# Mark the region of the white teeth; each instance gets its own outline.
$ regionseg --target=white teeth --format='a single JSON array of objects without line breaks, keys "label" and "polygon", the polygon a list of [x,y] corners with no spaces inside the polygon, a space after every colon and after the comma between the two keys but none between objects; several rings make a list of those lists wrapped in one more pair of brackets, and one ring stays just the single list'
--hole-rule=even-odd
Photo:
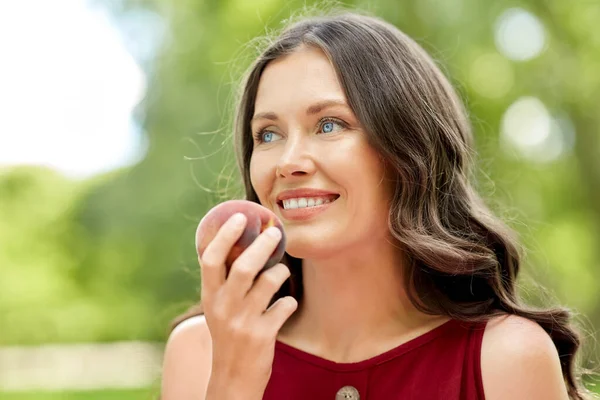
[{"label": "white teeth", "polygon": [[324,197],[317,197],[315,198],[299,198],[283,200],[283,205],[284,209],[291,209],[311,207],[317,206],[329,203],[334,200]]}]

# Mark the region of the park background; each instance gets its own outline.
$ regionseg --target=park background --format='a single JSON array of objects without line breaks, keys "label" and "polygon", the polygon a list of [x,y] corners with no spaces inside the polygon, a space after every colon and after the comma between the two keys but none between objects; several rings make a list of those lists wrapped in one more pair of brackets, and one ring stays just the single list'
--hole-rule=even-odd
[{"label": "park background", "polygon": [[[161,357],[171,320],[199,298],[199,273],[193,239],[198,220],[213,204],[240,192],[229,134],[236,85],[256,50],[253,38],[278,29],[291,17],[322,3],[313,1],[185,0],[27,0],[0,2],[0,400],[150,399],[158,393]],[[585,366],[598,369],[597,333],[600,328],[600,15],[599,1],[527,0],[497,1],[469,0],[375,0],[338,2],[385,18],[418,41],[438,62],[468,106],[478,149],[478,186],[489,205],[519,233],[526,251],[521,275],[522,295],[532,304],[561,304],[573,310],[586,342],[580,357]]]}]

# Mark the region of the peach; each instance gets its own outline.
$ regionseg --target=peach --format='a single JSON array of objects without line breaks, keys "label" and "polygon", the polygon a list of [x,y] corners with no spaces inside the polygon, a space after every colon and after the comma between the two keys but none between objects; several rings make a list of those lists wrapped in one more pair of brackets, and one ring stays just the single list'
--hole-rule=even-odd
[{"label": "peach", "polygon": [[236,213],[243,213],[247,219],[245,229],[241,236],[231,249],[226,261],[226,269],[228,273],[234,260],[252,243],[261,232],[272,226],[276,226],[282,233],[282,237],[277,247],[273,252],[268,260],[262,268],[261,272],[275,265],[282,259],[285,250],[286,238],[283,226],[280,220],[272,211],[257,203],[245,200],[230,200],[219,204],[214,207],[203,217],[198,226],[196,233],[196,246],[199,257],[201,257],[207,246],[214,238],[221,226],[232,216]]}]

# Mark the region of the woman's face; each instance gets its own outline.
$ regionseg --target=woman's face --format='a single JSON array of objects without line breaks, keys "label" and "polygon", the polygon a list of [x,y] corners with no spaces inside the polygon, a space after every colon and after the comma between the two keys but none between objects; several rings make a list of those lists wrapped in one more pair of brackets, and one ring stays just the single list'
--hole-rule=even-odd
[{"label": "woman's face", "polygon": [[[267,65],[260,79],[251,128],[254,138],[254,146],[250,164],[251,181],[262,205],[274,211],[283,220],[288,241],[286,251],[296,258],[326,257],[367,242],[381,241],[388,233],[387,222],[390,187],[383,179],[384,171],[383,164],[374,149],[370,146],[358,120],[349,107],[333,67],[322,51],[314,48],[303,47],[293,53],[276,60]],[[284,191],[302,188],[319,189],[339,195],[332,203],[310,207],[312,200],[297,200],[299,206],[308,205],[305,210],[284,210],[297,204],[278,201],[278,196]],[[315,205],[319,203],[318,196],[298,196],[314,197]]]}]

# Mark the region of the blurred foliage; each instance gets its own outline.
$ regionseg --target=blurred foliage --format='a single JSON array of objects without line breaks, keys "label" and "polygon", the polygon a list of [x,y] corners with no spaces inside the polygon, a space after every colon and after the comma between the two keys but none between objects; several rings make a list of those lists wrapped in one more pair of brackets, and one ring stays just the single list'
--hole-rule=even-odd
[{"label": "blurred foliage", "polygon": [[0,400],[155,400],[158,393],[155,389],[151,390],[145,389],[137,389],[135,390],[111,390],[89,391],[59,392],[42,392],[4,393],[0,392]]},{"label": "blurred foliage", "polygon": [[[250,61],[254,48],[244,43],[277,27],[310,1],[205,0],[201,1],[114,0],[98,2],[113,9],[116,22],[133,19],[141,12],[159,15],[167,28],[157,55],[149,61],[140,60],[149,78],[147,95],[137,110],[137,118],[149,141],[147,156],[139,164],[85,181],[72,182],[44,168],[22,167],[1,171],[0,179],[0,345],[135,339],[165,341],[170,320],[199,298],[199,276],[194,245],[194,231],[201,216],[218,201],[241,192],[231,146],[229,125],[238,78]],[[344,1],[384,17],[414,38],[438,60],[468,106],[478,147],[479,187],[493,209],[519,232],[527,252],[523,270],[523,292],[531,302],[545,304],[560,302],[578,312],[587,331],[600,326],[600,296],[596,285],[600,278],[600,88],[600,5],[589,1],[535,0],[485,2],[480,0]],[[500,149],[499,129],[503,113],[520,96],[536,96],[553,112],[568,115],[576,134],[573,151],[552,162],[539,164]],[[510,7],[520,7],[538,16],[544,25],[547,46],[539,56],[527,62],[513,62],[500,55],[494,42],[494,25],[499,15]]]}]

